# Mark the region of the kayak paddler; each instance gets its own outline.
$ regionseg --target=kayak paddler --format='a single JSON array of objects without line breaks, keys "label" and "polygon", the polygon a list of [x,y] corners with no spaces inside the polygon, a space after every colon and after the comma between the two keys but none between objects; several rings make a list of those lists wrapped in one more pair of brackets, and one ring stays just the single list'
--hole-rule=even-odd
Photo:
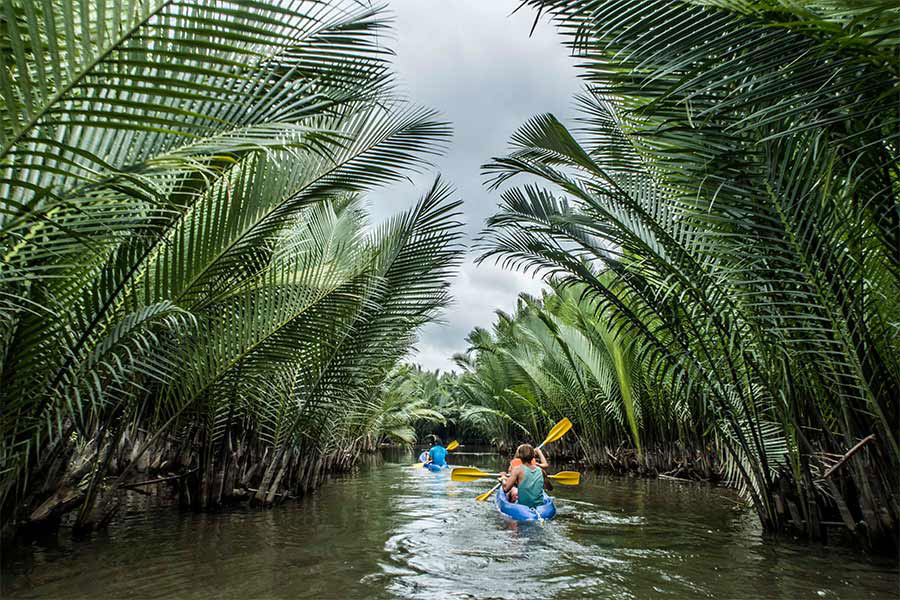
[{"label": "kayak paddler", "polygon": [[518,498],[514,501],[531,509],[543,504],[544,477],[542,469],[534,463],[535,457],[535,450],[530,444],[522,444],[517,448],[515,457],[522,462],[512,468],[508,476],[503,479],[502,488],[505,493],[509,494],[514,487],[518,488]]},{"label": "kayak paddler", "polygon": [[[546,457],[540,448],[534,448],[535,457],[529,465],[539,467],[544,470],[550,466]],[[523,464],[522,460],[516,456],[510,462],[508,469],[502,476],[508,477],[512,472],[515,467]],[[511,502],[517,502],[518,490],[514,485],[508,493],[508,500]],[[544,483],[544,490],[551,490],[552,486],[545,476]]]},{"label": "kayak paddler", "polygon": [[428,453],[428,460],[425,461],[426,464],[431,463],[441,467],[446,466],[446,458],[448,451],[443,445],[439,437],[435,435],[432,435],[433,440],[433,444]]}]

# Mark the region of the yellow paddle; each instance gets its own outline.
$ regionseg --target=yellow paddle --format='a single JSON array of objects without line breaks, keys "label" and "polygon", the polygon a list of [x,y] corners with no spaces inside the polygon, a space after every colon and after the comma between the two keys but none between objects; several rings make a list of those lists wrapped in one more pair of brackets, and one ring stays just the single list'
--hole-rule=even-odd
[{"label": "yellow paddle", "polygon": [[[572,423],[568,418],[564,418],[553,427],[545,439],[537,448],[539,449],[547,444],[558,440],[559,439],[572,428]],[[476,497],[476,501],[481,502],[485,501],[500,487],[501,483],[499,483],[487,492]]]},{"label": "yellow paddle", "polygon": [[[446,447],[446,451],[452,451],[458,448],[460,444],[458,441],[454,440]],[[421,462],[413,465],[413,468],[422,468],[425,463]]]},{"label": "yellow paddle", "polygon": [[[488,473],[484,472],[479,469],[470,467],[457,467],[452,469],[451,480],[465,482],[476,481],[488,477],[498,477],[500,473]],[[563,485],[580,485],[580,473],[573,471],[564,471],[553,475],[548,475],[547,477]]]}]

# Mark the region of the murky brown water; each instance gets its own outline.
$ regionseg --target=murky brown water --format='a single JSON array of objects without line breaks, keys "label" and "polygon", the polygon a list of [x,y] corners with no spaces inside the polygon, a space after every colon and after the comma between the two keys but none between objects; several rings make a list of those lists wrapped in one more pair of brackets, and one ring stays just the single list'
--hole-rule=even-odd
[{"label": "murky brown water", "polygon": [[[737,512],[721,488],[656,480],[638,480],[585,476],[580,488],[555,487],[559,517],[544,524],[517,524],[500,517],[492,503],[477,504],[472,498],[490,484],[450,482],[449,475],[411,469],[412,452],[331,481],[311,497],[270,510],[239,509],[215,514],[184,514],[165,509],[126,517],[107,531],[75,543],[65,529],[57,536],[3,553],[3,598],[560,598],[749,598],[897,598],[900,583],[895,559],[866,557],[846,550],[762,540],[751,514]],[[452,454],[455,463],[497,468],[501,463],[495,455]]]}]

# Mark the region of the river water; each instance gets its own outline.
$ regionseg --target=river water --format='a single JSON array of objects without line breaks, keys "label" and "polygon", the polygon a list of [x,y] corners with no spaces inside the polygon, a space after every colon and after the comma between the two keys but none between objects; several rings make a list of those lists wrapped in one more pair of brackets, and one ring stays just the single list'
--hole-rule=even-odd
[{"label": "river water", "polygon": [[[723,488],[678,482],[585,475],[579,488],[555,486],[559,516],[545,524],[512,522],[500,516],[493,503],[475,503],[474,496],[490,487],[489,482],[455,483],[447,475],[409,468],[414,454],[394,453],[349,475],[334,478],[309,497],[270,510],[238,509],[206,514],[181,513],[166,508],[124,516],[108,530],[75,542],[68,531],[3,552],[2,586],[3,598],[544,598],[726,598],[730,599],[789,598],[897,598],[900,583],[895,559],[869,557],[847,550],[763,540],[750,512],[736,510],[732,494]],[[455,463],[495,469],[502,465],[497,455],[456,452],[451,457]]]}]

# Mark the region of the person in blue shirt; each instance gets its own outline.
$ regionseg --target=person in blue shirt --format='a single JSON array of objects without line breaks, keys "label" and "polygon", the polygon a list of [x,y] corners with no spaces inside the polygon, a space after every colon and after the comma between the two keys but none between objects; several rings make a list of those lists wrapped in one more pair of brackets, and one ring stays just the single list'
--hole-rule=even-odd
[{"label": "person in blue shirt", "polygon": [[446,465],[446,456],[448,452],[442,444],[440,438],[436,436],[433,436],[433,444],[428,453],[429,460],[425,463],[431,463],[442,467]]}]

